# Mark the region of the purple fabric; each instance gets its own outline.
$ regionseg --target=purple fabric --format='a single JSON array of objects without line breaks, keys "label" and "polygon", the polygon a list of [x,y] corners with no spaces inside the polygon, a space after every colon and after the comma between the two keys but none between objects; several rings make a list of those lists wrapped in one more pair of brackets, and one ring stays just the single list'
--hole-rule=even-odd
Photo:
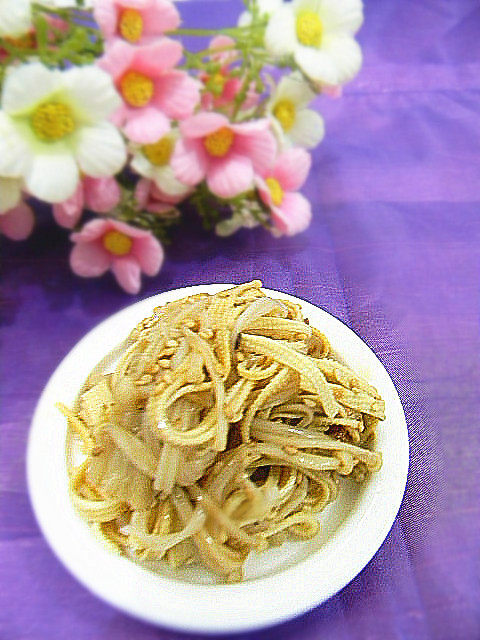
[{"label": "purple fabric", "polygon": [[[310,300],[346,322],[373,348],[390,372],[404,403],[410,433],[411,465],[405,500],[388,538],[364,571],[336,596],[299,619],[247,637],[305,640],[401,640],[477,640],[480,636],[479,356],[480,168],[480,6],[477,0],[370,0],[366,2],[366,20],[360,36],[366,62],[360,75],[346,90],[342,101],[319,100],[327,125],[327,138],[315,153],[314,167],[306,189],[315,210],[310,231],[290,239],[275,240],[263,232],[242,232],[227,241],[206,235],[194,220],[177,231],[161,275],[145,280],[141,298],[169,289],[204,282],[239,282],[261,276],[265,285]],[[75,581],[57,561],[39,532],[30,507],[25,482],[25,451],[30,419],[42,388],[61,359],[88,330],[114,312],[136,300],[119,290],[110,276],[95,280],[79,280],[68,271],[69,238],[43,211],[34,236],[23,244],[3,241],[0,430],[0,637],[4,640],[62,640],[73,633],[76,640],[162,640],[184,636],[142,624],[99,601]],[[231,25],[239,5],[232,3],[180,4],[186,25]]]}]

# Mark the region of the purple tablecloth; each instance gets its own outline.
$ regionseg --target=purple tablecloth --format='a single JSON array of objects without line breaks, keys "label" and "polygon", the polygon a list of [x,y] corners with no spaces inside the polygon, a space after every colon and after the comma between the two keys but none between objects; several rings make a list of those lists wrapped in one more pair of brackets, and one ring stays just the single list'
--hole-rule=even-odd
[{"label": "purple tablecloth", "polygon": [[[162,273],[154,279],[146,279],[141,298],[173,288],[205,282],[240,282],[261,276],[265,285],[310,300],[346,322],[373,348],[390,373],[402,398],[410,432],[411,466],[405,498],[398,517],[386,541],[364,571],[337,595],[301,618],[252,636],[284,640],[409,639],[479,640],[480,636],[479,356],[480,180],[480,6],[477,0],[367,0],[365,25],[359,36],[366,56],[363,71],[339,101],[320,100],[327,125],[327,137],[314,156],[315,165],[306,189],[315,210],[310,231],[290,239],[275,240],[263,232],[242,232],[227,241],[207,236],[194,221],[177,231]],[[111,277],[84,281],[68,272],[68,235],[51,223],[48,212],[42,212],[33,238],[23,243],[2,242],[1,422],[0,605],[0,639],[5,640],[63,640],[73,634],[76,640],[174,639],[178,634],[144,625],[99,601],[73,579],[53,555],[39,531],[30,507],[25,480],[25,454],[30,418],[42,389],[60,360],[87,331],[109,315],[136,300],[119,290]],[[186,24],[231,24],[238,4],[218,2],[180,5]]]}]

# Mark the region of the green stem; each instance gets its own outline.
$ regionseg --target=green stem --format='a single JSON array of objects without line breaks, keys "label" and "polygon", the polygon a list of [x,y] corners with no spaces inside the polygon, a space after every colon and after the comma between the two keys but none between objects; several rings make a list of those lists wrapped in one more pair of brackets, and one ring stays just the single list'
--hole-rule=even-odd
[{"label": "green stem", "polygon": [[196,36],[200,37],[205,36],[214,36],[220,33],[233,36],[236,36],[243,32],[244,34],[246,27],[233,27],[235,28],[209,29],[183,28],[177,29],[168,33],[168,35],[173,35]]}]

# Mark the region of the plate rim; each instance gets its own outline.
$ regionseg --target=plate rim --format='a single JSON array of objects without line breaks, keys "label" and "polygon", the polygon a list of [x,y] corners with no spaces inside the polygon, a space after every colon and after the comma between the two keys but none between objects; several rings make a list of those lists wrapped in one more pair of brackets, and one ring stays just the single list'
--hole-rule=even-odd
[{"label": "plate rim", "polygon": [[[307,316],[310,308],[323,315],[356,343],[362,345],[374,359],[377,368],[391,387],[395,401],[390,408],[399,422],[397,435],[401,442],[395,479],[395,493],[388,496],[389,500],[379,494],[374,497],[387,515],[379,521],[373,535],[367,536],[353,562],[340,561],[332,570],[329,586],[320,585],[320,590],[313,588],[309,591],[306,586],[318,587],[318,567],[314,557],[318,552],[279,572],[236,584],[204,585],[185,583],[148,572],[129,560],[105,552],[108,567],[117,568],[110,560],[125,562],[122,572],[132,580],[120,594],[110,591],[117,583],[108,577],[100,584],[89,579],[90,566],[82,564],[78,557],[68,555],[65,541],[56,537],[52,524],[48,519],[38,477],[39,434],[48,402],[56,381],[78,352],[97,335],[116,322],[121,315],[135,314],[135,310],[150,305],[150,309],[161,304],[202,291],[212,293],[236,285],[229,283],[215,283],[176,288],[142,299],[115,312],[90,329],[68,352],[52,373],[39,398],[32,418],[27,445],[27,488],[33,511],[43,535],[49,546],[65,568],[84,586],[102,600],[122,611],[146,622],[179,631],[215,634],[252,631],[278,624],[305,613],[324,602],[344,588],[364,569],[382,545],[394,523],[402,503],[407,481],[409,462],[408,429],[401,400],[391,377],[383,364],[369,346],[356,332],[335,316],[311,302],[281,291],[262,287],[267,295],[281,296],[301,304]],[[135,588],[139,586],[138,571],[142,571],[142,579],[158,589],[158,580],[164,587],[163,592],[175,591],[175,597],[167,598],[168,606],[158,610],[158,601],[135,597]],[[189,614],[187,608],[179,606],[179,602],[189,597],[201,602],[203,608],[201,617],[196,613],[197,605]],[[337,535],[332,537],[320,548],[324,557],[335,552]],[[224,606],[219,620],[218,611],[219,605]],[[358,514],[361,522],[368,514]],[[235,602],[235,607],[224,607],[230,602]],[[270,597],[269,593],[275,593],[275,601]],[[254,601],[247,600],[254,594]]]}]

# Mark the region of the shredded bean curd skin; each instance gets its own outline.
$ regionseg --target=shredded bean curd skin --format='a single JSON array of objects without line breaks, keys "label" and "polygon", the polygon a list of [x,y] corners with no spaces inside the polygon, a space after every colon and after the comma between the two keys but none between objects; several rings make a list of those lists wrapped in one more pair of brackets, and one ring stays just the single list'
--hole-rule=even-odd
[{"label": "shredded bean curd skin", "polygon": [[316,515],[337,497],[342,477],[351,476],[360,483],[382,466],[381,454],[372,449],[378,422],[384,419],[384,403],[375,388],[333,357],[327,338],[303,318],[301,307],[289,301],[268,298],[257,280],[212,295],[201,293],[155,308],[152,315],[139,323],[132,333],[94,368],[80,389],[73,408],[57,405],[66,418],[71,436],[82,445],[85,460],[77,467],[69,456],[70,494],[77,513],[94,527],[111,549],[160,570],[160,558],[175,568],[199,562],[225,581],[241,581],[244,561],[250,552],[281,544],[289,537],[305,539],[315,536],[319,528]]}]

